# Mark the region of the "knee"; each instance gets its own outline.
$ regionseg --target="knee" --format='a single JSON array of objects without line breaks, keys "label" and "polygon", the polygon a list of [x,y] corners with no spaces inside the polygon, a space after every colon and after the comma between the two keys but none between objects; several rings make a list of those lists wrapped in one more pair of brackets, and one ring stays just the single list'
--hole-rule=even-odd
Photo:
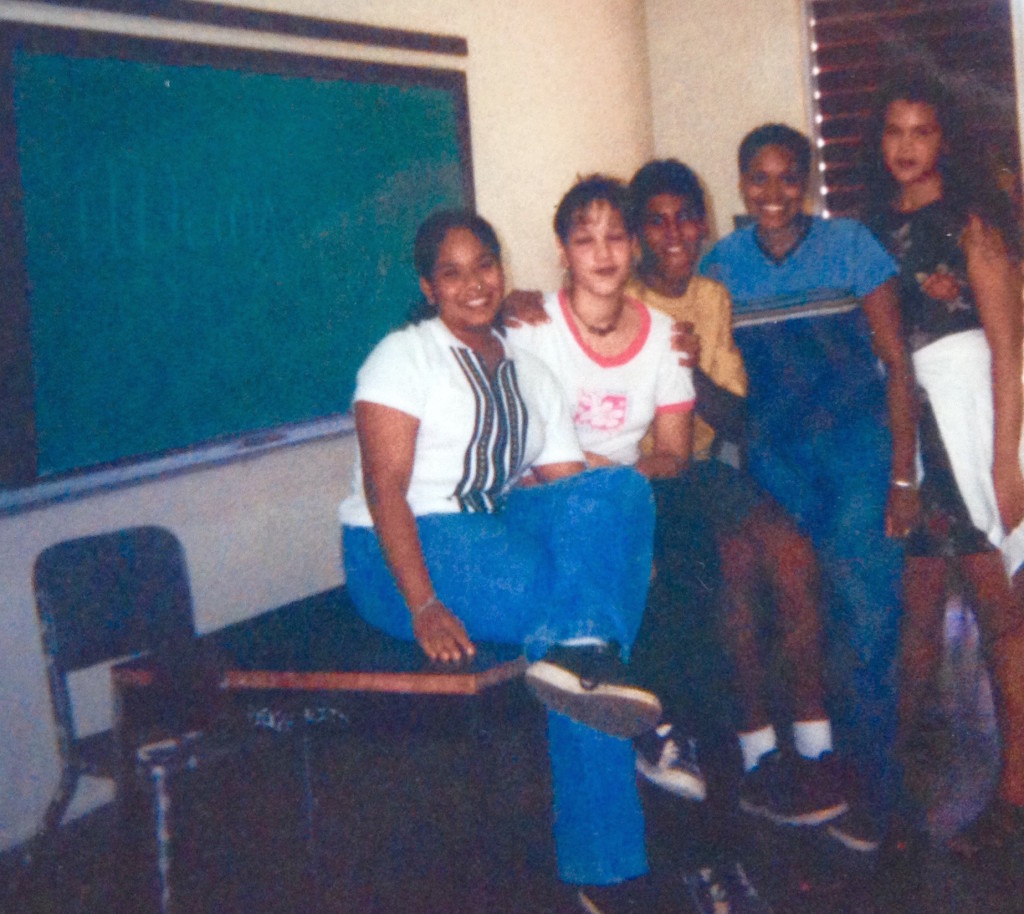
[{"label": "knee", "polygon": [[741,531],[721,538],[718,544],[722,577],[727,583],[748,582],[760,571],[761,551],[754,540]]}]

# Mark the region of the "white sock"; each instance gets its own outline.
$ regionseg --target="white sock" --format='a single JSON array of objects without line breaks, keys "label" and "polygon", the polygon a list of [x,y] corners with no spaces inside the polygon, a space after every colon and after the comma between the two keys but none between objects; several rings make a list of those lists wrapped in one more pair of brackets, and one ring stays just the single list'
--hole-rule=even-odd
[{"label": "white sock", "polygon": [[793,724],[793,733],[794,745],[798,753],[805,758],[816,759],[825,753],[833,751],[832,733],[830,721],[826,719],[799,721]]},{"label": "white sock", "polygon": [[569,647],[592,646],[599,646],[607,643],[604,639],[594,636],[578,636],[558,642],[562,646]]},{"label": "white sock", "polygon": [[776,731],[771,724],[756,730],[739,733],[738,737],[743,758],[744,770],[748,772],[756,768],[763,756],[778,747]]}]

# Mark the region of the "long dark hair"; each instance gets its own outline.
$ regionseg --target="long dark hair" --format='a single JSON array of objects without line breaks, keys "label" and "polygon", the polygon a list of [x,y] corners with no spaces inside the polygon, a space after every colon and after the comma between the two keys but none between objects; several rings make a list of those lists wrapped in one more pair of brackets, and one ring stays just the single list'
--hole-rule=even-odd
[{"label": "long dark hair", "polygon": [[933,108],[942,133],[943,147],[937,166],[942,180],[942,197],[958,222],[965,222],[972,215],[999,231],[1011,255],[1019,258],[1021,246],[1020,228],[1013,200],[999,185],[988,157],[967,125],[962,108],[952,91],[938,79],[930,75],[906,73],[890,77],[878,91],[863,136],[861,171],[865,187],[865,196],[861,214],[863,220],[871,226],[880,224],[899,196],[900,185],[887,170],[881,148],[888,107],[896,101],[926,104]]},{"label": "long dark hair", "polygon": [[[432,212],[418,228],[414,241],[413,254],[414,265],[419,277],[428,281],[432,279],[442,244],[450,231],[462,227],[470,232],[501,262],[501,246],[494,228],[482,217],[469,209],[443,209]],[[412,308],[408,319],[411,324],[438,316],[438,308],[423,297]]]}]

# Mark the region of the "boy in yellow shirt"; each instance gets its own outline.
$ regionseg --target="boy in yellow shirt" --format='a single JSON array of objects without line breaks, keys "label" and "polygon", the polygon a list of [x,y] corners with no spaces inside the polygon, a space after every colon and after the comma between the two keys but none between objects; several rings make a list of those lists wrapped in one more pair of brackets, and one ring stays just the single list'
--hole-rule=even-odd
[{"label": "boy in yellow shirt", "polygon": [[[678,323],[681,360],[692,367],[697,398],[694,444],[695,462],[689,472],[695,513],[708,524],[718,548],[723,599],[714,627],[731,663],[744,772],[739,801],[742,809],[781,824],[808,825],[829,821],[828,834],[852,850],[871,851],[878,847],[874,835],[842,799],[838,761],[833,752],[831,725],[824,706],[822,635],[817,562],[812,545],[782,508],[747,475],[726,464],[742,462],[747,384],[742,358],[732,338],[732,303],[724,286],[695,273],[706,231],[705,199],[697,177],[686,165],[672,159],[652,161],[641,168],[630,183],[633,222],[642,251],[629,292],[650,306],[671,315]],[[760,639],[761,598],[766,583],[774,602],[772,629],[778,635],[787,678],[794,753],[781,750],[767,704],[766,664]]]}]

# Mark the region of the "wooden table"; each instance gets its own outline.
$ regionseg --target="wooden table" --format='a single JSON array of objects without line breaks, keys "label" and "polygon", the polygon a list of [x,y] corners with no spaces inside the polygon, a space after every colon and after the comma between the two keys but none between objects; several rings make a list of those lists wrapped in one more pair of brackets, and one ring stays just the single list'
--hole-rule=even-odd
[{"label": "wooden table", "polygon": [[[493,814],[494,775],[502,767],[494,736],[522,723],[524,703],[528,708],[527,719],[542,720],[518,683],[527,664],[517,646],[480,644],[473,662],[459,665],[429,663],[417,645],[390,638],[360,620],[339,590],[292,604],[197,639],[190,657],[180,658],[141,657],[120,664],[112,670],[116,704],[116,727],[125,755],[124,797],[133,793],[135,746],[168,733],[199,729],[213,735],[233,734],[245,740],[256,730],[262,743],[288,735],[301,782],[308,858],[307,891],[312,899],[321,896],[321,866],[326,852],[337,856],[337,832],[330,848],[323,847],[323,824],[318,820],[317,767],[327,761],[332,768],[392,751],[427,759],[441,744],[456,746],[474,801],[468,805],[476,822],[465,823],[476,851],[464,860],[458,883],[465,897],[452,910],[490,910],[488,834]],[[407,783],[393,785],[379,784],[385,804],[390,787],[407,788]],[[381,905],[380,886],[373,887],[371,908]],[[360,769],[352,777],[367,789],[366,772]],[[330,910],[329,899],[319,898],[320,910]],[[424,777],[422,790],[431,791],[431,778]],[[359,904],[350,900],[345,910],[359,911]],[[413,777],[426,768],[412,762]],[[408,892],[403,892],[402,910],[408,910]]]}]

